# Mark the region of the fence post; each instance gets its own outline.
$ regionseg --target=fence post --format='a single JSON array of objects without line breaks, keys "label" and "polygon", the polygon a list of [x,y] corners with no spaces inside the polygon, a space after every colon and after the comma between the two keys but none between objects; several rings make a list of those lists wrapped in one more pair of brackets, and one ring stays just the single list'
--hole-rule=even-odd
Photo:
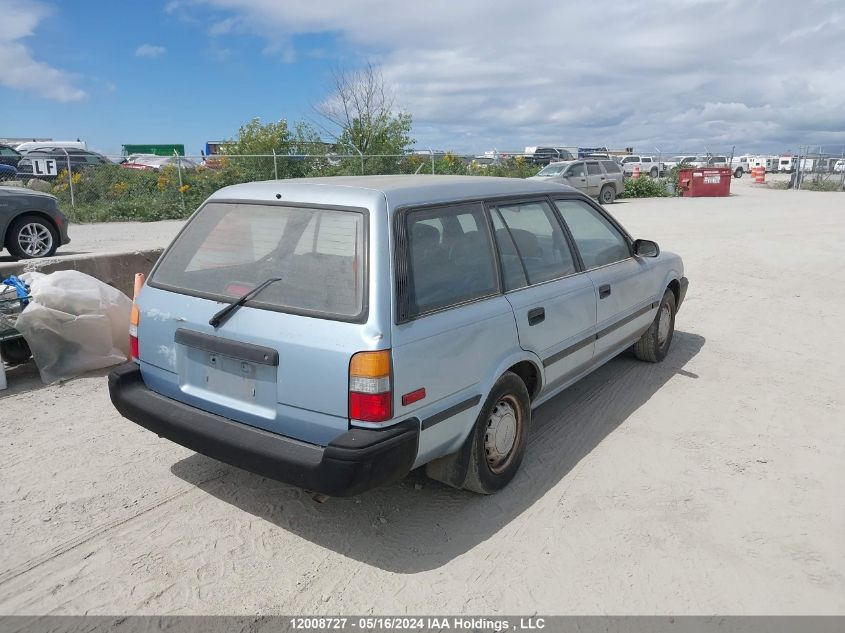
[{"label": "fence post", "polygon": [[433,152],[431,148],[427,148],[429,149],[431,163],[432,175],[435,175],[435,163],[434,156]]},{"label": "fence post", "polygon": [[277,158],[277,156],[274,147],[273,149],[273,156],[274,172],[274,176],[277,181],[278,179]]},{"label": "fence post", "polygon": [[63,150],[66,156],[67,166],[68,181],[71,201],[71,207],[75,207],[75,200],[73,187],[71,163],[69,158],[69,154],[63,146],[61,149]]},{"label": "fence post", "polygon": [[178,178],[179,184],[179,190],[181,206],[183,213],[185,210],[185,205],[183,187],[182,173],[181,168],[181,160],[176,150],[174,150],[174,157],[176,158]]}]

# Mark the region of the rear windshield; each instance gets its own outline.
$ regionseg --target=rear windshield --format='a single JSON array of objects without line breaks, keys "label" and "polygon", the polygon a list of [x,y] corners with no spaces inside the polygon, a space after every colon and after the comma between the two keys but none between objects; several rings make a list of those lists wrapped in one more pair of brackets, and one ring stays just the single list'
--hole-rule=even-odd
[{"label": "rear windshield", "polygon": [[248,304],[254,307],[350,320],[362,315],[364,308],[366,255],[365,244],[365,215],[362,211],[308,208],[230,202],[212,202],[203,207],[166,253],[151,278],[151,285],[187,294],[225,301],[237,298],[271,277],[282,280],[267,287]]}]

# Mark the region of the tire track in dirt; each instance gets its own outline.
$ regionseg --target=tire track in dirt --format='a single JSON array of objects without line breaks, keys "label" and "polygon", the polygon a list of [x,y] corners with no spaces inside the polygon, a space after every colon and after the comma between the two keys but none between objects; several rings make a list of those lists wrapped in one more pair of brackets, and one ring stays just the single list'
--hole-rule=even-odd
[{"label": "tire track in dirt", "polygon": [[[18,566],[0,573],[0,586],[47,563],[60,556],[69,552],[107,532],[132,521],[176,499],[192,492],[196,492],[200,489],[193,485],[183,487],[165,498],[144,506],[132,515],[115,519],[88,530],[76,537],[63,542],[50,550],[33,558]],[[207,483],[220,478],[226,473],[226,469],[222,469],[202,482]]]}]

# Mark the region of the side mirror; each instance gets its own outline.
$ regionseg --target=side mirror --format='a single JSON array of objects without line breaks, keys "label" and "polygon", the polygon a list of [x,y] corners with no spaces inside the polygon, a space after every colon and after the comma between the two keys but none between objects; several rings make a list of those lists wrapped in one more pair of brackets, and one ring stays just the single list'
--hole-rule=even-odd
[{"label": "side mirror", "polygon": [[641,257],[656,257],[659,255],[660,251],[658,244],[654,241],[642,239],[637,239],[634,243],[634,255]]}]

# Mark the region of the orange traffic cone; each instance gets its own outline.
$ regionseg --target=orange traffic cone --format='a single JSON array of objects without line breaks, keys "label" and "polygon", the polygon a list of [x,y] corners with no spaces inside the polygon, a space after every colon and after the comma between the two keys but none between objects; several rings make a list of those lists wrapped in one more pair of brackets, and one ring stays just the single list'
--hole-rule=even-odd
[{"label": "orange traffic cone", "polygon": [[640,177],[640,169],[639,165],[635,165],[633,169],[632,174],[632,178],[636,179]]}]

